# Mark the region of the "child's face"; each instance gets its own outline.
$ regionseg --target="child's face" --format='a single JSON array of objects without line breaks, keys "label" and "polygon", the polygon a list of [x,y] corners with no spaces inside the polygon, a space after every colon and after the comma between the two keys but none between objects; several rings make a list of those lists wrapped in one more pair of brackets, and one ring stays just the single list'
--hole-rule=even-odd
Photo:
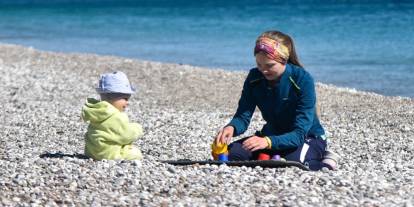
[{"label": "child's face", "polygon": [[123,94],[125,95],[122,95],[118,97],[112,99],[108,101],[111,104],[120,111],[122,112],[125,111],[125,110],[128,105],[128,101],[130,97],[131,96],[127,94]]}]

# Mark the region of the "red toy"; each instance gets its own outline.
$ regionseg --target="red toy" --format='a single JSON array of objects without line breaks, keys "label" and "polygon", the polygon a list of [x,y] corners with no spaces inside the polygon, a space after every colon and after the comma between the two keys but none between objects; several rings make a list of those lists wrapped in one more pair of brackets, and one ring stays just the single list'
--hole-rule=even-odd
[{"label": "red toy", "polygon": [[258,156],[258,160],[270,160],[270,155],[266,153],[260,153]]}]

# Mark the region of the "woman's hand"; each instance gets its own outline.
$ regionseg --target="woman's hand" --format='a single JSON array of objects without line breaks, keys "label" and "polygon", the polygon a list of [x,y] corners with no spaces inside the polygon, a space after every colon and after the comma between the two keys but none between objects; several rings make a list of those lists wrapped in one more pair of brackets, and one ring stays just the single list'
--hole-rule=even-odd
[{"label": "woman's hand", "polygon": [[251,137],[247,139],[243,142],[243,148],[245,149],[253,152],[254,151],[267,148],[268,147],[268,143],[266,139],[262,137],[254,136]]},{"label": "woman's hand", "polygon": [[217,135],[215,139],[215,142],[218,143],[223,143],[230,144],[232,138],[234,133],[234,127],[232,126],[226,126],[225,128],[221,129],[220,130]]}]

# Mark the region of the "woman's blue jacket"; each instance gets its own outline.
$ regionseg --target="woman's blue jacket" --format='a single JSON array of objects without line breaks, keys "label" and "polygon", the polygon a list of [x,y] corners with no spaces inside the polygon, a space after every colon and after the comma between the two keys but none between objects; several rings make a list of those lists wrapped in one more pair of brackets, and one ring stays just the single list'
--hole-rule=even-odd
[{"label": "woman's blue jacket", "polygon": [[307,136],[320,137],[324,137],[325,132],[316,114],[316,97],[314,80],[309,73],[302,68],[291,64],[286,64],[286,68],[280,79],[279,83],[274,87],[269,86],[268,82],[257,68],[251,69],[244,83],[242,92],[236,113],[229,124],[235,128],[234,136],[238,136],[246,131],[250,123],[251,118],[255,110],[256,106],[261,110],[262,116],[266,122],[261,131],[261,135],[270,137],[272,149],[277,150],[282,150],[294,148],[301,146]]}]

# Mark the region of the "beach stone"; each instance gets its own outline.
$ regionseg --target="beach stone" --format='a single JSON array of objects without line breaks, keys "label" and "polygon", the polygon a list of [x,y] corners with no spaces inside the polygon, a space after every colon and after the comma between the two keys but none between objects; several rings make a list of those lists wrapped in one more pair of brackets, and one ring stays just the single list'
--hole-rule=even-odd
[{"label": "beach stone", "polygon": [[[230,121],[236,109],[247,71],[226,71],[219,69],[213,70],[185,65],[163,63],[89,54],[70,54],[46,52],[14,45],[0,44],[0,95],[3,101],[0,105],[0,145],[0,206],[7,206],[236,206],[412,206],[414,167],[414,131],[414,102],[411,98],[389,97],[316,82],[318,101],[321,106],[321,122],[330,138],[329,148],[342,156],[336,171],[325,169],[319,172],[309,172],[296,168],[281,168],[276,169],[206,165],[178,166],[167,165],[159,161],[181,159],[204,160],[211,159],[210,145],[218,130]],[[84,155],[84,135],[88,126],[80,118],[81,108],[87,97],[98,97],[94,89],[100,73],[121,69],[139,89],[131,98],[127,112],[130,121],[141,123],[145,132],[143,137],[132,143],[140,148],[144,156],[144,160],[124,161],[83,159],[75,155]],[[247,132],[232,140],[237,140],[255,133],[265,124],[260,114],[255,112]]]}]

